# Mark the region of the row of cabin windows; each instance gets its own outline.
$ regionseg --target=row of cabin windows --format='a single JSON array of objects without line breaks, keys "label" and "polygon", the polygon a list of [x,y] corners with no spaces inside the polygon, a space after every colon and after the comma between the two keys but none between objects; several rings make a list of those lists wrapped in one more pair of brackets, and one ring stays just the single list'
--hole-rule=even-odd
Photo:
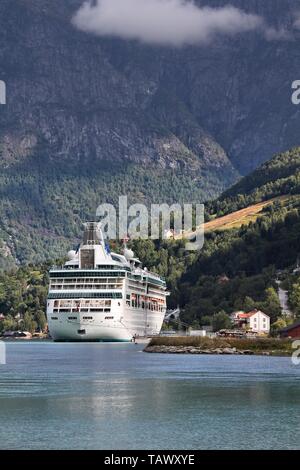
[{"label": "row of cabin windows", "polygon": [[55,300],[54,303],[54,308],[79,308],[81,307],[88,308],[111,307],[111,300]]},{"label": "row of cabin windows", "polygon": [[154,289],[163,290],[165,289],[165,285],[164,284],[152,285],[147,284],[149,283],[141,282],[135,282],[131,280],[129,280],[128,285],[132,288],[144,288],[144,290],[147,285],[148,289]]},{"label": "row of cabin windows", "polygon": [[129,282],[138,283],[136,284],[143,285],[148,285],[154,287],[160,286],[164,286],[167,284],[163,281],[157,280],[152,280],[151,278],[151,282],[149,279],[146,279],[132,278],[129,274],[128,278]]},{"label": "row of cabin windows", "polygon": [[147,292],[145,288],[140,288],[136,286],[129,284],[128,287],[129,290],[131,290],[139,295],[142,295],[146,293],[151,295],[153,296],[160,295],[165,293],[165,290],[166,289],[157,287],[154,291],[154,289],[150,289],[148,285],[148,287]]},{"label": "row of cabin windows", "polygon": [[137,291],[143,293],[145,292],[145,287],[138,287],[134,285],[129,284],[128,287],[129,289]]},{"label": "row of cabin windows", "polygon": [[57,290],[70,289],[84,289],[97,290],[95,289],[102,290],[109,290],[122,289],[122,284],[99,284],[95,285],[89,284],[84,285],[72,284],[68,285],[64,284],[59,284],[55,285],[51,283],[50,288],[51,289]]},{"label": "row of cabin windows", "polygon": [[[135,276],[131,274],[127,274],[127,272],[130,272],[130,268],[124,267],[123,266],[122,271],[116,271],[114,266],[113,271],[109,272],[100,270],[92,273],[93,277],[124,277],[128,276],[128,278],[134,281],[140,281],[144,283],[147,282],[150,284],[156,285],[165,286],[165,282],[159,279],[155,279],[151,278],[145,279],[138,275]],[[70,278],[75,276],[71,269],[64,272],[56,272],[54,271],[50,272],[50,279],[57,278]],[[76,278],[91,278],[91,271],[82,271],[80,272],[76,271]],[[107,269],[111,269],[108,266]],[[103,266],[100,267],[103,268]]]},{"label": "row of cabin windows", "polygon": [[[120,266],[112,265],[96,265],[96,269],[99,269],[116,270],[120,269]],[[125,270],[127,271],[130,271],[130,268],[124,266],[124,267],[121,268]],[[116,261],[119,261],[117,258]]]},{"label": "row of cabin windows", "polygon": [[119,277],[124,278],[126,274],[126,271],[102,272],[101,271],[97,272],[93,271],[92,273],[87,271],[88,272],[80,272],[76,271],[76,274],[70,271],[68,272],[50,272],[50,277],[51,279],[56,278],[71,278],[76,276],[76,278],[83,278],[100,277],[114,277],[112,278]]},{"label": "row of cabin windows", "polygon": [[114,292],[110,292],[104,293],[96,292],[98,293],[93,292],[77,291],[79,292],[71,293],[49,293],[48,298],[48,300],[61,299],[77,299],[79,300],[83,298],[89,298],[116,299],[122,299],[122,293]]},{"label": "row of cabin windows", "polygon": [[91,308],[89,309],[53,309],[53,313],[81,313],[86,312],[84,313],[92,312],[96,312],[103,313],[103,312],[107,313],[111,311],[111,309],[109,308],[104,308],[106,309],[100,308]]},{"label": "row of cabin windows", "polygon": [[[84,318],[83,316],[83,320],[92,320],[95,318],[90,316],[85,316]],[[106,315],[105,320],[112,320],[115,318],[112,316],[107,316]],[[68,317],[68,320],[78,320],[78,318],[76,317]],[[51,320],[58,320],[58,317],[51,317]]]},{"label": "row of cabin windows", "polygon": [[65,279],[63,278],[51,279],[51,283],[56,284],[68,284],[79,283],[84,284],[89,283],[98,284],[113,283],[111,282],[118,283],[122,283],[124,279],[120,279],[120,280],[113,278],[100,278],[102,279],[96,278],[80,278],[74,277],[72,278]]},{"label": "row of cabin windows", "polygon": [[137,308],[147,309],[151,311],[163,311],[165,307],[161,304],[159,304],[148,302],[137,302],[136,300],[132,300],[130,304],[130,300],[126,300],[126,305],[130,307]]},{"label": "row of cabin windows", "polygon": [[[84,315],[83,320],[92,320],[95,319],[91,316],[85,316]],[[69,320],[78,320],[78,317],[68,317]]]}]

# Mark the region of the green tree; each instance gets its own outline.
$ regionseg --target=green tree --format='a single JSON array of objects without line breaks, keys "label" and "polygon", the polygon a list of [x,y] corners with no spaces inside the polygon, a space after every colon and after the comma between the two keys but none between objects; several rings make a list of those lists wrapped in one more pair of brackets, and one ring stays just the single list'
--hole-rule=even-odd
[{"label": "green tree", "polygon": [[293,283],[291,290],[289,294],[289,300],[291,307],[293,311],[296,315],[298,318],[300,315],[300,284],[296,283],[294,285]]},{"label": "green tree", "polygon": [[250,296],[246,296],[244,299],[243,304],[243,308],[246,312],[250,312],[252,310],[256,308],[257,302],[254,301]]},{"label": "green tree", "polygon": [[9,315],[4,319],[4,320],[0,322],[0,331],[3,333],[7,331],[12,331],[16,329],[16,323],[13,317]]},{"label": "green tree", "polygon": [[203,316],[201,319],[201,325],[203,326],[207,326],[212,324],[212,317],[205,315],[207,316]]},{"label": "green tree", "polygon": [[41,332],[43,332],[45,330],[47,322],[46,319],[44,312],[40,310],[39,310],[35,313],[34,318],[34,320],[36,323],[40,331]]},{"label": "green tree", "polygon": [[26,312],[23,319],[22,324],[22,330],[25,331],[29,331],[27,332],[33,333],[35,332],[37,327],[37,323],[34,320],[31,313],[27,312]]},{"label": "green tree", "polygon": [[277,336],[279,331],[287,326],[287,322],[282,318],[279,318],[277,321],[272,324],[270,334],[273,336]]},{"label": "green tree", "polygon": [[271,323],[275,322],[280,315],[281,313],[281,308],[279,299],[278,295],[276,291],[273,287],[270,287],[266,289],[265,294],[265,300],[262,304],[262,309],[263,309],[265,313],[269,315],[271,319]]},{"label": "green tree", "polygon": [[218,331],[222,329],[226,329],[231,328],[232,324],[232,323],[229,317],[223,310],[212,316],[212,324],[213,330],[214,332]]}]

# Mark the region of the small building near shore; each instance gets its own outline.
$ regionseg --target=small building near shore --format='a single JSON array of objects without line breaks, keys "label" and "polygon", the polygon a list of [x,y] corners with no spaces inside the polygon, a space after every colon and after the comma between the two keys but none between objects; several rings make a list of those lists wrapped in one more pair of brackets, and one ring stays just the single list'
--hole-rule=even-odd
[{"label": "small building near shore", "polygon": [[205,337],[207,333],[205,329],[200,330],[196,330],[190,329],[189,332],[189,336]]},{"label": "small building near shore", "polygon": [[270,330],[270,317],[266,314],[260,310],[255,309],[247,313],[242,311],[234,312],[231,316],[233,322],[236,328],[244,328],[256,333],[261,334],[269,334]]},{"label": "small building near shore", "polygon": [[297,322],[282,329],[279,332],[281,338],[300,338],[300,321],[297,321]]}]

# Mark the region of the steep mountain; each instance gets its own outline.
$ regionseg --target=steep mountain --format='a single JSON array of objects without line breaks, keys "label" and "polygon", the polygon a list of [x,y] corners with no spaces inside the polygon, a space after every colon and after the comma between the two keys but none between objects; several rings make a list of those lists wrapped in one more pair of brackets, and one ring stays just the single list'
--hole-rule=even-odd
[{"label": "steep mountain", "polygon": [[[98,203],[116,201],[119,194],[128,194],[131,201],[160,202],[201,201],[211,199],[273,154],[299,144],[298,124],[300,108],[291,103],[291,83],[298,78],[300,63],[298,48],[299,31],[293,30],[290,40],[280,34],[282,27],[290,30],[298,0],[229,1],[236,7],[261,16],[269,27],[278,32],[268,39],[259,32],[217,37],[212,43],[175,48],[112,38],[100,38],[78,30],[71,24],[71,19],[83,2],[77,0],[0,0],[0,79],[5,80],[7,87],[7,106],[0,106],[0,237],[2,241],[3,263],[35,261],[56,257],[78,235],[82,219],[93,217]],[[196,1],[196,4],[220,7],[227,4],[226,0]]]},{"label": "steep mountain", "polygon": [[[1,27],[0,76],[8,85],[8,105],[1,113],[1,131],[2,157],[5,167],[36,152],[56,161],[71,160],[74,165],[115,160],[151,163],[168,168],[180,168],[186,164],[184,156],[186,152],[198,170],[200,165],[213,170],[221,167],[229,176],[233,174],[228,159],[244,174],[277,152],[298,144],[298,128],[299,108],[291,104],[291,84],[298,76],[300,63],[297,40],[267,40],[256,32],[233,37],[216,39],[212,44],[179,48],[151,46],[132,41],[95,37],[75,29],[70,20],[81,4],[82,0],[15,0],[13,7],[9,0],[2,0],[0,8]],[[292,16],[298,4],[297,0],[276,1],[236,0],[230,4],[261,16],[273,27],[281,27],[292,21]],[[227,4],[226,0],[205,3],[217,6]]]},{"label": "steep mountain", "polygon": [[215,217],[216,216],[224,215],[260,202],[269,200],[280,196],[300,194],[300,147],[296,148],[278,155],[259,167],[250,174],[243,178],[236,184],[223,193],[218,199],[207,204],[207,212]]},{"label": "steep mountain", "polygon": [[129,163],[192,172],[196,178],[201,176],[201,169],[217,174],[221,172],[231,181],[237,176],[225,152],[209,132],[204,130],[197,118],[176,90],[177,85],[183,86],[180,76],[173,75],[178,64],[175,51],[170,50],[170,66],[164,63],[169,51],[163,51],[157,56],[154,48],[113,40],[102,40],[77,31],[71,24],[71,17],[82,2],[69,0],[65,2],[47,1],[17,0],[12,8],[11,2],[4,0],[1,4],[1,78],[6,81],[8,90],[8,104],[1,112],[1,162],[4,169],[26,161],[32,155],[42,157],[45,165],[67,164],[78,170],[83,166],[101,166],[107,162]]}]

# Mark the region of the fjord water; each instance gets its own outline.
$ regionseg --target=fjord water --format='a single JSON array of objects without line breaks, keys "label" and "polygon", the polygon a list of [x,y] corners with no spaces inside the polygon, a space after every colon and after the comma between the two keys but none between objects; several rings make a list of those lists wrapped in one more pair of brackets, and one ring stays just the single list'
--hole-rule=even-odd
[{"label": "fjord water", "polygon": [[289,358],[231,356],[199,356],[148,354],[142,352],[143,346],[131,344],[58,344],[46,343],[7,343],[7,365],[0,365],[0,449],[209,449],[300,449],[300,366],[294,366]]}]

